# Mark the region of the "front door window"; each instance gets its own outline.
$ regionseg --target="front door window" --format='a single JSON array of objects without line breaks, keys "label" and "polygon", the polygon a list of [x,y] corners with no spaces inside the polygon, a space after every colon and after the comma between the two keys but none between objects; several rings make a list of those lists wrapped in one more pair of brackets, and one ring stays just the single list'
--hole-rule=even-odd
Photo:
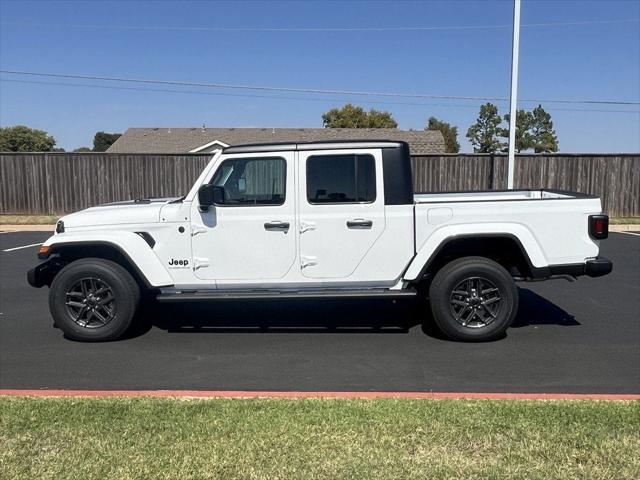
[{"label": "front door window", "polygon": [[211,183],[224,188],[224,205],[232,206],[251,205],[281,205],[285,202],[286,184],[286,160],[279,158],[248,158],[232,159],[224,161],[216,172]]}]

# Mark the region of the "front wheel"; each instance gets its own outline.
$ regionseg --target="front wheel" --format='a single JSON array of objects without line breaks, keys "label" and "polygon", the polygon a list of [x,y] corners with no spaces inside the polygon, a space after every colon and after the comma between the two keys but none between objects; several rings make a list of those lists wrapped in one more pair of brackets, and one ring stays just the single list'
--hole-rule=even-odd
[{"label": "front wheel", "polygon": [[88,258],[75,261],[67,265],[55,276],[50,288],[49,297],[49,306],[56,326],[60,328],[68,338],[84,341],[105,341],[117,339],[129,328],[139,301],[140,293],[138,285],[129,273],[117,263],[107,260],[95,258]]},{"label": "front wheel", "polygon": [[518,309],[518,290],[512,277],[500,264],[483,257],[464,257],[451,262],[445,266],[435,275],[429,290],[431,308],[435,322],[442,332],[452,339],[467,341],[485,341],[497,338],[511,325]]}]

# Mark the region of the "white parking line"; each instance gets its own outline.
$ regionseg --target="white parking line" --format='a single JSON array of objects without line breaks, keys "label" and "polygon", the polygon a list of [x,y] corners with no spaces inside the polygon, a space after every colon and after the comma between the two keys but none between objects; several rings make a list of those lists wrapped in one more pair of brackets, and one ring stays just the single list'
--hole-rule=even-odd
[{"label": "white parking line", "polygon": [[3,252],[9,252],[22,249],[38,246],[43,244],[41,243],[36,243],[34,244],[27,245],[16,247],[15,247],[3,250]]},{"label": "white parking line", "polygon": [[615,232],[618,233],[627,234],[629,235],[640,236],[640,233],[632,232]]}]

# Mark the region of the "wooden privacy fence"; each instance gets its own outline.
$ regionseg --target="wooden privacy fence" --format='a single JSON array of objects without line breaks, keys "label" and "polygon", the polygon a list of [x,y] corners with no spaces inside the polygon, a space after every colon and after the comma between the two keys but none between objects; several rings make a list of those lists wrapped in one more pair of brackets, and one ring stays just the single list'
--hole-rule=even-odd
[{"label": "wooden privacy fence", "polygon": [[[604,211],[615,217],[640,217],[640,154],[518,154],[515,159],[514,188],[546,188],[580,192],[596,195],[601,198]],[[507,188],[507,166],[508,160],[506,155],[469,154],[417,156],[412,158],[415,191],[430,192],[464,190],[498,190]]]},{"label": "wooden privacy fence", "polygon": [[0,153],[0,213],[8,214],[15,213],[43,214],[52,213],[68,213],[91,206],[109,202],[154,196],[159,197],[178,196],[186,193],[211,157],[210,155],[180,155],[55,153],[12,154]]},{"label": "wooden privacy fence", "polygon": [[[211,155],[72,153],[0,153],[0,214],[57,214],[70,212],[98,204],[135,198],[177,196],[185,194],[209,160]],[[613,216],[640,216],[640,154],[525,154],[516,156],[515,188],[552,188],[593,194],[602,198],[604,210]],[[415,190],[423,192],[432,191],[506,189],[506,155],[456,154],[420,156],[412,157]]]}]

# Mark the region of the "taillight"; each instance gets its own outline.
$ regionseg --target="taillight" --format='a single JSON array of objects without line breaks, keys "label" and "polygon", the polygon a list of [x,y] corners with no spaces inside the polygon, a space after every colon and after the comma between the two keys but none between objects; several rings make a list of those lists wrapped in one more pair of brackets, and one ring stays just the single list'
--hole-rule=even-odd
[{"label": "taillight", "polygon": [[609,219],[608,215],[589,215],[589,234],[592,238],[600,240],[608,238],[608,233]]}]

